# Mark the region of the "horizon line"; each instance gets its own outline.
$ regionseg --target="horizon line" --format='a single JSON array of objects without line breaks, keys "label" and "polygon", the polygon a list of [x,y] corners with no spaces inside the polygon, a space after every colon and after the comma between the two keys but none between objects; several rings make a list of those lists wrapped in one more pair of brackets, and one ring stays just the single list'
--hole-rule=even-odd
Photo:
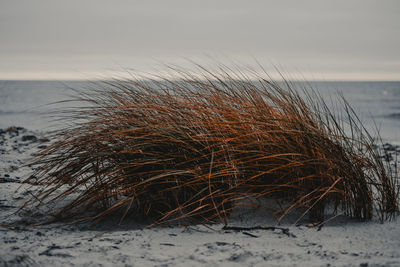
[{"label": "horizon line", "polygon": [[[37,72],[16,72],[0,73],[0,80],[3,81],[91,81],[114,80],[141,79],[151,79],[158,80],[176,78],[183,78],[178,72],[161,70],[151,71],[127,71],[96,71],[64,72],[47,72],[43,71]],[[265,78],[269,80],[274,80],[278,81],[282,80],[293,81],[342,81],[372,81],[381,81],[392,82],[400,81],[400,73],[381,73],[353,72],[343,73],[286,71],[281,72],[278,70],[264,72],[263,70],[242,70],[238,69],[228,73],[233,78],[237,78],[241,79],[246,78]],[[204,71],[195,71],[182,68],[183,72],[187,73],[195,77],[199,78],[203,77]],[[209,70],[217,75],[221,74],[220,70]]]}]

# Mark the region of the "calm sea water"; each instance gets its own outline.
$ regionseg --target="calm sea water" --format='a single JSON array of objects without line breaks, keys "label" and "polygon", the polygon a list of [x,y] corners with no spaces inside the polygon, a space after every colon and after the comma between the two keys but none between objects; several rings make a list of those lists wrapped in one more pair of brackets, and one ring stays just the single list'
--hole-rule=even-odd
[{"label": "calm sea water", "polygon": [[[59,101],[69,99],[75,92],[69,88],[85,88],[90,87],[90,83],[84,82],[70,81],[66,82],[54,81],[0,81],[0,128],[5,128],[11,126],[21,126],[35,130],[44,130],[51,129],[58,126],[47,116],[66,104],[49,104]],[[384,140],[393,143],[400,143],[400,82],[309,82],[309,86],[320,92],[322,96],[330,102],[332,100],[335,104],[336,92],[341,91],[348,101],[354,108],[368,129],[373,130],[377,125]]]}]

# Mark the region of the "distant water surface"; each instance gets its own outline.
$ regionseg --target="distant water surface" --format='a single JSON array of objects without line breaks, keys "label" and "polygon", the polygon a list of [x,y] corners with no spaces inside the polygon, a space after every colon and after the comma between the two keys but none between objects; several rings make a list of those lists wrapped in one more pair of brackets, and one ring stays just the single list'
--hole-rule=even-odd
[{"label": "distant water surface", "polygon": [[[0,128],[5,128],[11,126],[21,126],[35,130],[44,130],[53,129],[59,127],[49,116],[56,110],[72,104],[64,103],[50,104],[60,101],[68,99],[76,93],[69,88],[77,89],[94,87],[89,82],[73,81],[0,81]],[[332,102],[335,107],[336,92],[340,91],[357,112],[367,128],[371,130],[378,126],[380,133],[384,140],[389,142],[400,143],[400,82],[316,82],[302,83],[297,83],[299,87],[311,87],[320,93],[328,102]]]}]

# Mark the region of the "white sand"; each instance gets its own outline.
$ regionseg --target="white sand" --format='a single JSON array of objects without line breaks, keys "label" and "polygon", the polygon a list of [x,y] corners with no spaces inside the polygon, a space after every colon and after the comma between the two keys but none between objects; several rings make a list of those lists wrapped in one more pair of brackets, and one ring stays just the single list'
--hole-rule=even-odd
[{"label": "white sand", "polygon": [[[293,236],[288,236],[280,230],[258,230],[239,232],[222,230],[223,225],[181,227],[177,226],[146,229],[138,223],[127,221],[118,226],[118,221],[106,221],[92,228],[85,224],[76,225],[54,224],[32,228],[24,229],[24,224],[36,218],[14,213],[29,196],[26,192],[28,185],[17,183],[19,179],[26,178],[31,170],[29,167],[21,167],[31,153],[37,151],[36,146],[41,144],[31,141],[21,142],[22,135],[39,133],[22,132],[13,137],[8,133],[2,135],[0,150],[0,180],[6,174],[10,175],[0,185],[0,220],[11,227],[0,227],[0,266],[181,266],[340,266],[400,266],[400,220],[380,224],[376,219],[370,222],[357,222],[341,215],[320,229],[303,226],[294,226],[289,220],[279,226],[287,228]],[[260,225],[265,226],[275,226],[271,220],[267,220],[265,212],[259,210],[248,213],[236,214],[230,223],[233,225],[248,226]]]}]

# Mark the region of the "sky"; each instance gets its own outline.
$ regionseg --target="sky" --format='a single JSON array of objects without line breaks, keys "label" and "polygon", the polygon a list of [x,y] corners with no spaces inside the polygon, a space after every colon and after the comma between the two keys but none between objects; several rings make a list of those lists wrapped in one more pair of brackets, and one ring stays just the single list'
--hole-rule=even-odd
[{"label": "sky", "polygon": [[400,0],[337,0],[333,1],[319,0],[242,1],[226,0],[204,0],[200,1],[180,0],[157,1],[99,0],[71,0],[67,1],[53,0],[0,0],[0,79],[79,79],[101,74],[105,75],[127,71],[151,71],[162,68],[163,64],[177,64],[184,67],[191,59],[202,64],[223,63],[256,66],[260,64],[271,73],[277,68],[287,74],[300,74],[308,79],[339,80],[400,80]]}]

